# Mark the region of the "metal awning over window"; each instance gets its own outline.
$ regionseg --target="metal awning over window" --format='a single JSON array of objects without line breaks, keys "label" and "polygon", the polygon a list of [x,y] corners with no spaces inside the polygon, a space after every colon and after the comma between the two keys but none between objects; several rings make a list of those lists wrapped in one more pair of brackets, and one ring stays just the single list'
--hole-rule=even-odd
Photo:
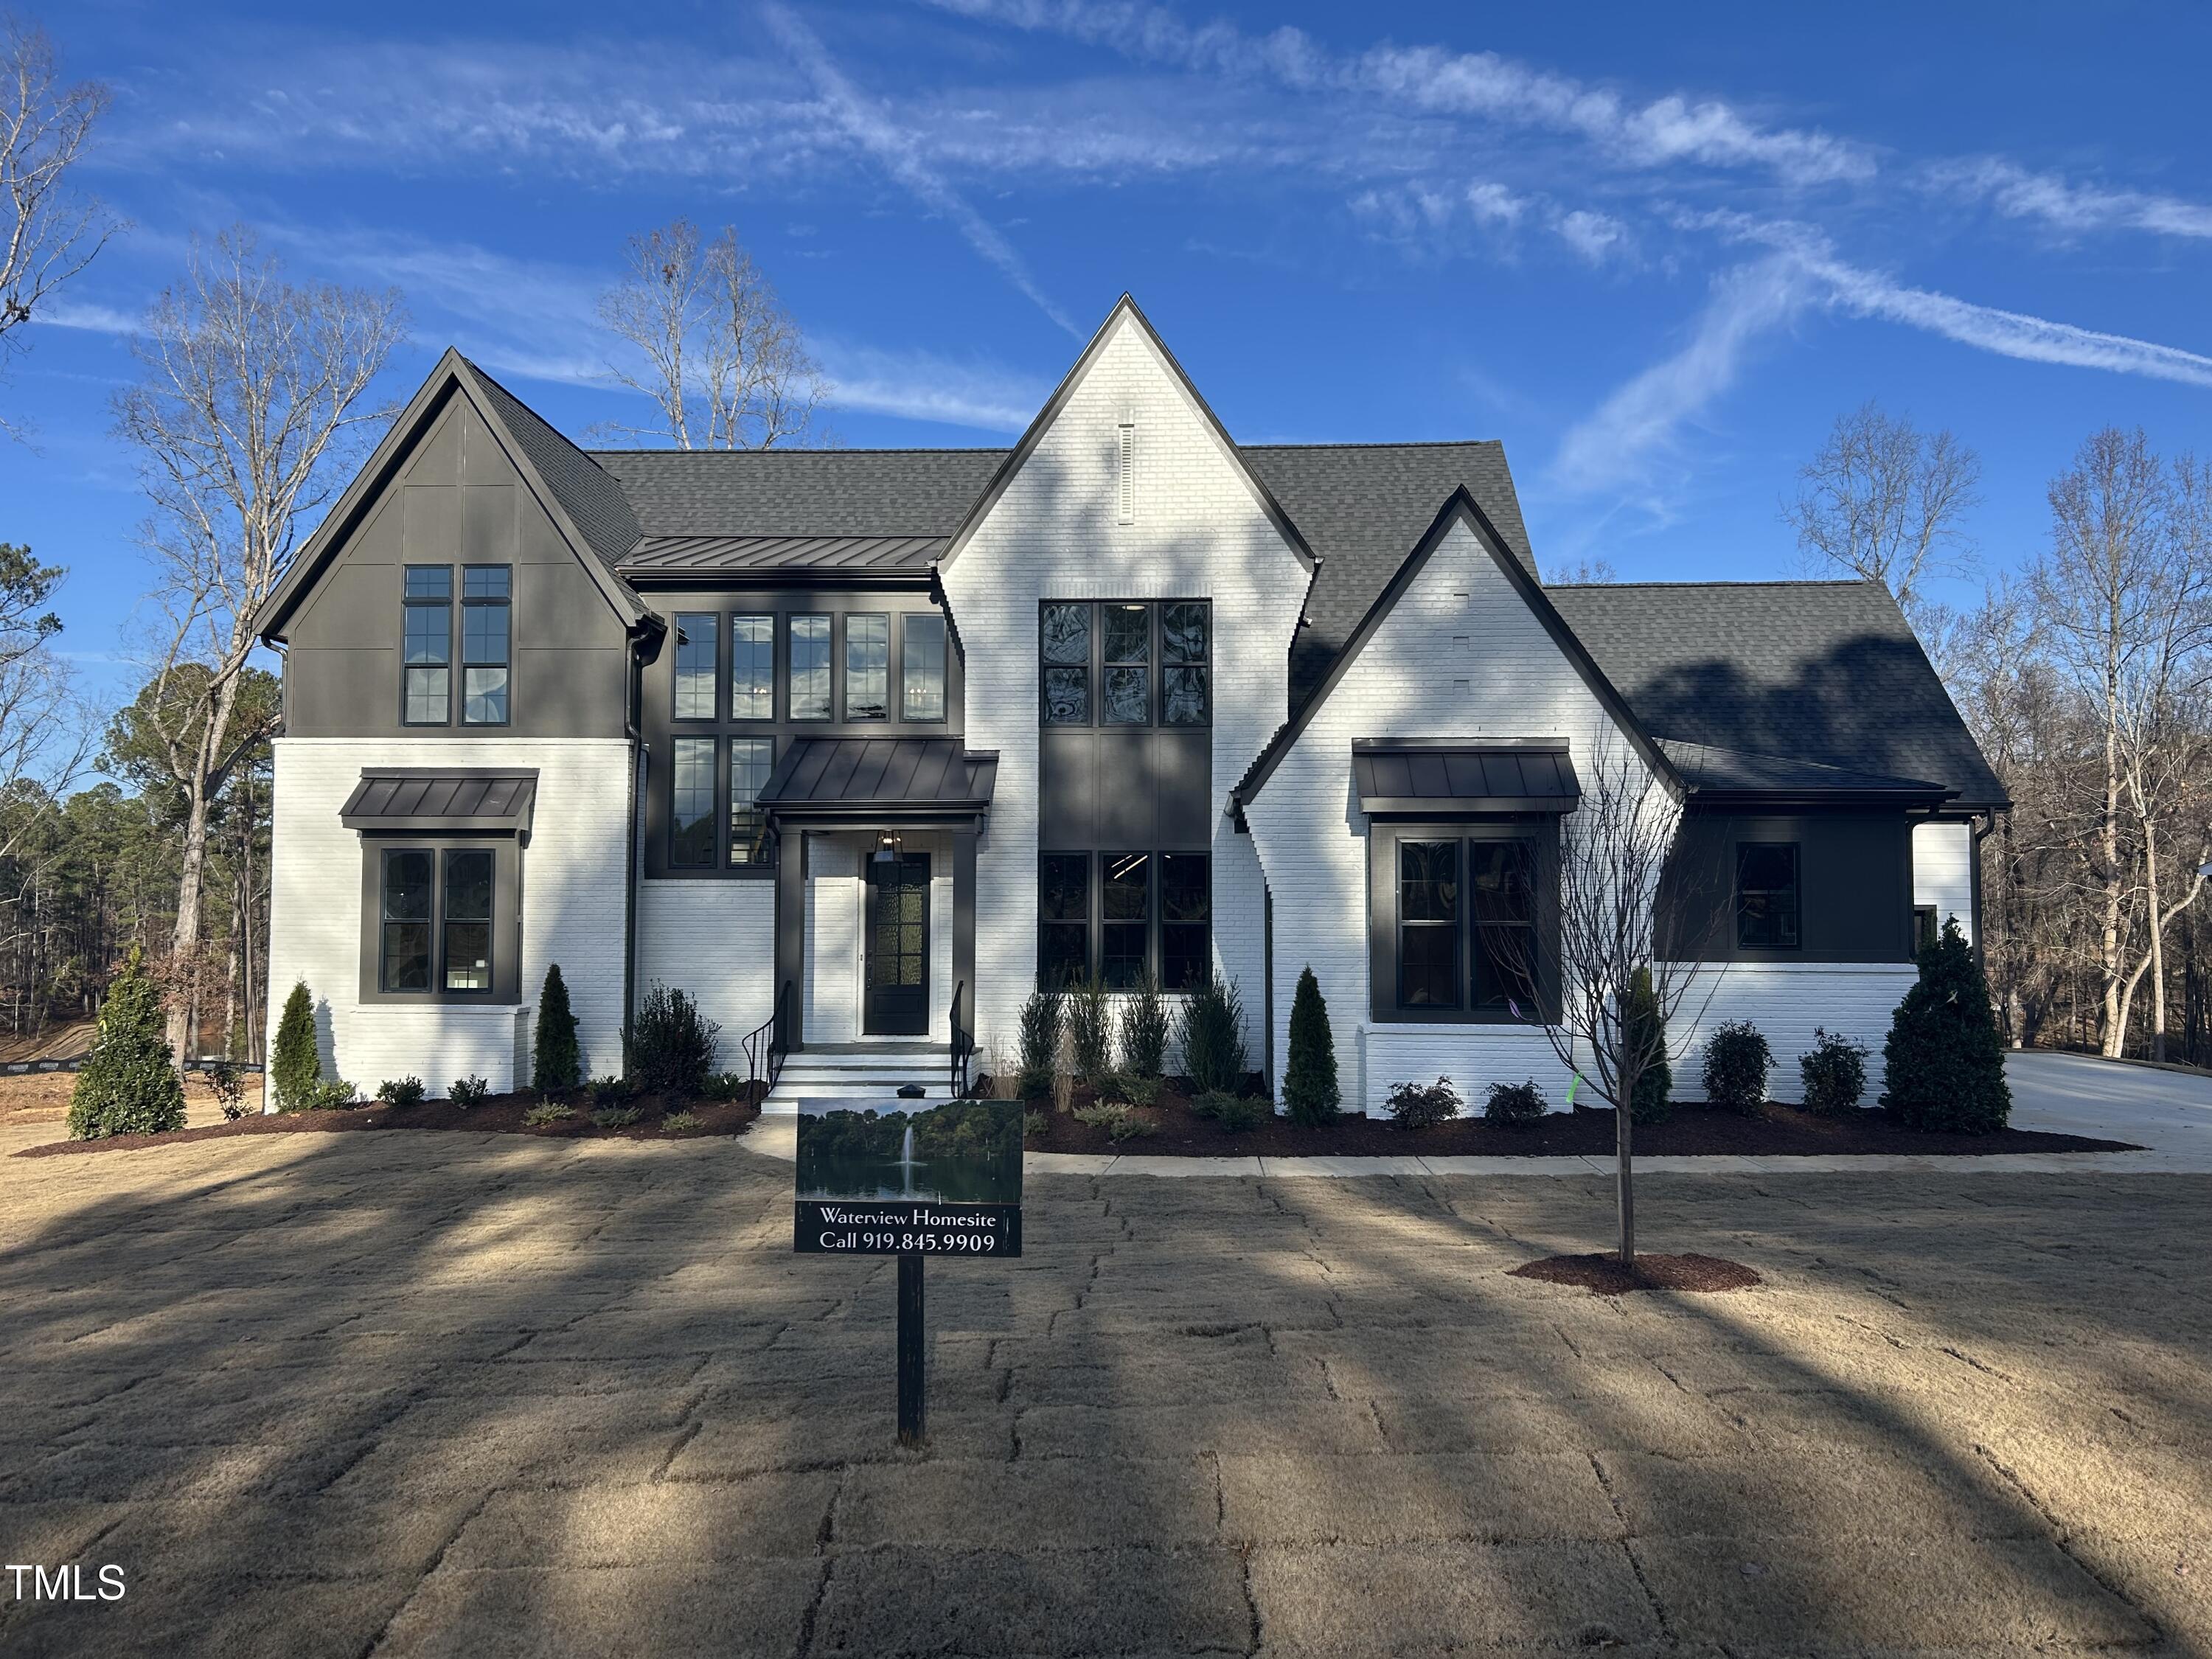
[{"label": "metal awning over window", "polygon": [[532,826],[538,775],[536,769],[364,769],[359,784],[339,811],[342,824],[354,830],[418,832],[508,832],[527,835]]},{"label": "metal awning over window", "polygon": [[1352,745],[1354,779],[1363,811],[1370,815],[1448,817],[1498,813],[1571,812],[1579,805],[1579,784],[1563,740],[1495,742],[1358,739]]},{"label": "metal awning over window", "polygon": [[861,817],[889,821],[979,817],[988,811],[994,787],[998,757],[995,751],[969,751],[957,738],[815,738],[793,742],[757,798],[757,804],[776,819]]}]

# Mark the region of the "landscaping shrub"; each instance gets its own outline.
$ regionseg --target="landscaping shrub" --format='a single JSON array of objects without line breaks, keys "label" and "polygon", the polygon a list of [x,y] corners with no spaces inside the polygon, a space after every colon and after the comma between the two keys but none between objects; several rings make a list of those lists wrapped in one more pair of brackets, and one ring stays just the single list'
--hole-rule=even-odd
[{"label": "landscaping shrub", "polygon": [[1334,1122],[1339,1114],[1340,1094],[1332,1034],[1326,1003],[1310,964],[1303,969],[1295,990],[1289,1026],[1287,1063],[1283,1083],[1283,1097],[1289,1117],[1297,1124],[1316,1126]]},{"label": "landscaping shrub", "polygon": [[1199,1094],[1191,1103],[1194,1114],[1218,1122],[1230,1133],[1244,1133],[1258,1126],[1267,1112],[1265,1102],[1221,1090],[1210,1090]]},{"label": "landscaping shrub", "polygon": [[244,1074],[237,1064],[228,1060],[218,1060],[206,1066],[205,1074],[212,1091],[216,1096],[223,1117],[228,1121],[236,1121],[244,1116]]},{"label": "landscaping shrub", "polygon": [[1102,982],[1095,977],[1073,988],[1066,996],[1065,1019],[1073,1073],[1079,1081],[1103,1094],[1111,1073],[1113,1024],[1111,1004]]},{"label": "landscaping shrub", "polygon": [[1715,1107],[1747,1115],[1757,1115],[1766,1096],[1766,1079],[1771,1066],[1771,1049],[1765,1038],[1748,1022],[1724,1022],[1714,1030],[1706,1045],[1702,1079],[1707,1099]]},{"label": "landscaping shrub", "polygon": [[2002,1048],[1982,969],[1953,918],[1918,957],[1920,977],[1898,1007],[1886,1045],[1883,1105],[1904,1123],[1917,1128],[1980,1133],[2003,1128],[2008,1121],[2010,1097],[2002,1068]]},{"label": "landscaping shrub", "polygon": [[1840,1114],[1856,1109],[1864,1090],[1867,1048],[1816,1027],[1814,1048],[1799,1057],[1805,1109],[1818,1113]]},{"label": "landscaping shrub", "polygon": [[629,1046],[629,1076],[639,1090],[677,1095],[696,1095],[714,1066],[720,1024],[702,1018],[692,999],[684,991],[657,981],[649,988],[633,1023]]},{"label": "landscaping shrub", "polygon": [[1042,1136],[1049,1127],[1048,1115],[1032,1109],[1025,1109],[1023,1114],[1023,1130],[1024,1140]]},{"label": "landscaping shrub", "polygon": [[283,1007],[271,1050],[269,1079],[278,1112],[290,1112],[310,1109],[320,1079],[319,1057],[310,991],[303,980],[296,981]]},{"label": "landscaping shrub", "polygon": [[1128,1139],[1157,1133],[1158,1125],[1150,1120],[1141,1117],[1127,1103],[1111,1102],[1095,1103],[1074,1109],[1073,1114],[1079,1121],[1104,1129],[1110,1141],[1117,1143]]},{"label": "landscaping shrub", "polygon": [[1027,999],[1020,1013],[1018,1087],[1022,1099],[1039,1098],[1052,1093],[1060,1045],[1062,1018],[1061,997],[1056,993],[1036,989]]},{"label": "landscaping shrub", "polygon": [[610,1074],[590,1080],[586,1088],[595,1108],[619,1105],[629,1099],[635,1090],[630,1079]]},{"label": "landscaping shrub", "polygon": [[1176,1032],[1184,1068],[1197,1094],[1216,1090],[1233,1093],[1242,1087],[1249,1068],[1243,1008],[1238,987],[1216,972],[1191,994],[1182,1009]]},{"label": "landscaping shrub", "polygon": [[1133,1078],[1157,1080],[1163,1074],[1169,1030],[1169,1015],[1157,981],[1147,972],[1123,1006],[1120,1024],[1120,1060],[1121,1072]]},{"label": "landscaping shrub", "polygon": [[702,1127],[701,1119],[687,1109],[665,1115],[661,1125],[664,1133],[677,1134],[695,1132]]},{"label": "landscaping shrub", "polygon": [[1147,1076],[1125,1073],[1118,1079],[1118,1092],[1132,1104],[1148,1108],[1157,1103],[1163,1086],[1162,1080],[1158,1075]]},{"label": "landscaping shrub", "polygon": [[627,1127],[637,1122],[641,1115],[640,1109],[633,1106],[599,1108],[591,1114],[593,1125],[603,1129]]},{"label": "landscaping shrub", "polygon": [[91,1139],[121,1134],[163,1133],[185,1127],[185,1112],[182,1087],[164,1036],[165,1024],[159,990],[145,970],[143,951],[135,946],[112,984],[98,1018],[94,1044],[74,1085],[69,1114],[69,1133],[73,1139]]},{"label": "landscaping shrub", "polygon": [[541,1095],[552,1095],[577,1086],[582,1081],[582,1062],[578,1037],[578,1026],[558,963],[549,965],[542,988],[534,1034],[532,1087]]},{"label": "landscaping shrub", "polygon": [[356,1104],[358,1100],[358,1091],[355,1085],[343,1079],[338,1079],[331,1082],[317,1084],[307,1103],[307,1109],[314,1110],[343,1109]]},{"label": "landscaping shrub", "polygon": [[1386,1109],[1400,1127],[1411,1129],[1430,1127],[1460,1115],[1465,1103],[1447,1076],[1440,1076],[1433,1085],[1403,1081],[1392,1088],[1385,1101]]},{"label": "landscaping shrub", "polygon": [[449,1087],[448,1099],[456,1108],[465,1110],[481,1104],[488,1098],[490,1091],[488,1080],[480,1076],[471,1076],[453,1079]]},{"label": "landscaping shrub", "polygon": [[425,1087],[420,1077],[411,1075],[396,1079],[387,1079],[379,1084],[374,1098],[380,1103],[396,1108],[410,1108],[419,1106],[426,1097]]},{"label": "landscaping shrub", "polygon": [[1632,977],[1626,1024],[1627,1038],[1633,1043],[1649,1043],[1645,1051],[1657,1056],[1638,1077],[1632,1098],[1632,1122],[1641,1124],[1664,1122],[1671,1115],[1672,1070],[1666,1059],[1665,1026],[1659,1012],[1648,968],[1638,968]]},{"label": "landscaping shrub", "polygon": [[720,1101],[739,1100],[746,1093],[751,1080],[748,1075],[732,1072],[711,1073],[703,1080],[699,1092],[706,1098]]},{"label": "landscaping shrub", "polygon": [[525,1113],[524,1121],[526,1127],[544,1127],[574,1118],[574,1108],[550,1101],[533,1105]]},{"label": "landscaping shrub", "polygon": [[1526,1126],[1541,1118],[1547,1111],[1547,1103],[1541,1089],[1530,1079],[1520,1085],[1494,1084],[1488,1088],[1483,1112],[1486,1121],[1504,1125]]}]

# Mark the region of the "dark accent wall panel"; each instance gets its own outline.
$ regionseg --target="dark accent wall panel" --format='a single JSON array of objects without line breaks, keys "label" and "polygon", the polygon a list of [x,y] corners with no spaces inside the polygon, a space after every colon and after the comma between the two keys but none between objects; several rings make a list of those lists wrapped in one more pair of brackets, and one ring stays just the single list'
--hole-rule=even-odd
[{"label": "dark accent wall panel", "polygon": [[1040,848],[1056,850],[1208,849],[1212,827],[1210,731],[1122,732],[1043,730],[1040,733]]},{"label": "dark accent wall panel", "polygon": [[[1911,960],[1911,818],[1900,811],[1840,811],[1783,815],[1692,814],[1685,820],[1680,841],[1662,884],[1662,913],[1672,919],[1675,950],[1700,959],[1717,961],[1897,962]],[[1735,850],[1743,842],[1793,842],[1799,848],[1801,946],[1796,949],[1745,948],[1738,945],[1735,909]]]}]

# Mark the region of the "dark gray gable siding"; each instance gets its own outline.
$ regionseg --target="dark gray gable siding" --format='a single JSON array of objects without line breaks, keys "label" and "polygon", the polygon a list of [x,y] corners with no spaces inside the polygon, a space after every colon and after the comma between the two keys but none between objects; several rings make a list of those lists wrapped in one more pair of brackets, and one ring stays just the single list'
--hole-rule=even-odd
[{"label": "dark gray gable siding", "polygon": [[1547,589],[1555,606],[1651,732],[1668,740],[1803,761],[1896,779],[1931,780],[1959,791],[1959,809],[1999,807],[2008,799],[1896,604],[1881,585],[1856,581],[1563,586]]}]

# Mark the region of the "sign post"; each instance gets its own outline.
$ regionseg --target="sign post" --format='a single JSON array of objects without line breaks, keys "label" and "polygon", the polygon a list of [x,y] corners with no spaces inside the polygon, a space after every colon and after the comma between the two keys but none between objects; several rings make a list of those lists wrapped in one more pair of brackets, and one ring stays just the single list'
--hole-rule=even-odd
[{"label": "sign post", "polygon": [[794,1250],[805,1253],[898,1255],[896,1359],[898,1439],[916,1446],[926,1437],[924,1262],[930,1255],[981,1259],[1021,1255],[1022,1102],[958,1099],[929,1106],[830,1101],[800,1103],[794,1193]]}]

